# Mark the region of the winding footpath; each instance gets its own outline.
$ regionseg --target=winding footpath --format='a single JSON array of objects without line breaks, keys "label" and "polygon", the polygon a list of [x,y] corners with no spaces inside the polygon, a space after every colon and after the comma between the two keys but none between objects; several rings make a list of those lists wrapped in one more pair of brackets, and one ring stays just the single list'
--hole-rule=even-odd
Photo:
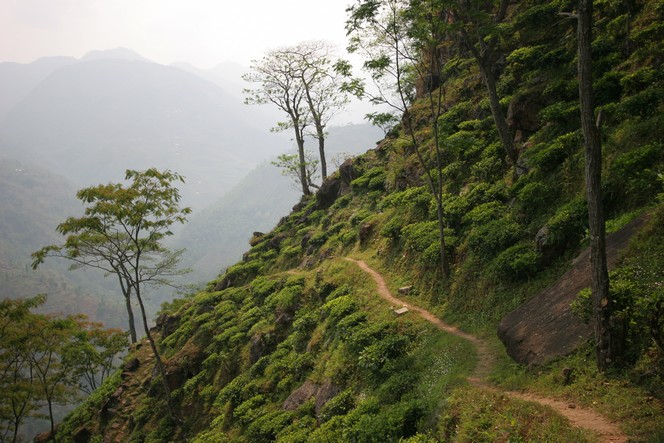
[{"label": "winding footpath", "polygon": [[616,425],[594,411],[572,405],[568,402],[540,396],[534,394],[511,391],[506,391],[490,385],[483,381],[488,376],[495,361],[495,356],[490,350],[488,344],[483,340],[471,334],[466,333],[455,327],[445,323],[428,311],[422,308],[406,302],[392,295],[381,274],[370,267],[363,261],[350,258],[344,259],[354,263],[373,278],[377,286],[378,293],[382,298],[395,305],[406,307],[434,325],[441,330],[467,340],[473,344],[477,352],[478,362],[473,372],[468,378],[469,382],[473,385],[514,398],[540,404],[551,408],[569,420],[572,425],[595,433],[599,442],[622,443],[628,442],[627,436],[622,433]]}]

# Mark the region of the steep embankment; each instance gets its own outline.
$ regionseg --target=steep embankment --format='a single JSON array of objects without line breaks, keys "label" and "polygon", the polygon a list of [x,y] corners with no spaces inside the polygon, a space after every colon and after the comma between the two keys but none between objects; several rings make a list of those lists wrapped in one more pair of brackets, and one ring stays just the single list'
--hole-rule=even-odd
[{"label": "steep embankment", "polygon": [[[129,365],[103,390],[61,425],[62,440],[81,435],[119,441],[270,442],[461,442],[551,441],[593,441],[597,437],[571,425],[561,414],[593,410],[620,424],[622,432],[635,440],[658,441],[664,436],[662,399],[664,399],[664,10],[658,1],[597,3],[594,49],[597,107],[602,109],[603,193],[608,232],[616,232],[644,212],[653,212],[640,234],[634,237],[611,275],[614,323],[623,346],[611,372],[598,373],[590,344],[582,339],[568,356],[530,369],[513,362],[501,352],[494,334],[502,318],[537,294],[558,282],[586,243],[587,207],[584,190],[583,138],[579,125],[575,20],[568,20],[570,4],[540,1],[511,2],[495,41],[497,88],[519,159],[507,158],[503,139],[497,135],[495,102],[489,101],[477,60],[452,37],[442,47],[454,55],[441,61],[444,94],[441,115],[432,114],[426,86],[441,86],[422,78],[415,88],[423,100],[415,100],[401,121],[376,148],[343,164],[314,197],[303,199],[270,233],[256,234],[243,258],[203,290],[166,306],[157,324],[172,399],[180,420],[168,417],[160,380],[149,370],[150,363],[139,351],[138,364]],[[335,257],[364,257],[395,286],[413,286],[405,299],[426,316],[395,316],[376,295],[374,281],[355,264]],[[120,409],[109,408],[100,420],[97,413],[119,387],[128,386],[121,397],[133,400]],[[562,406],[546,398],[576,405],[559,411],[529,401],[522,401],[505,391],[528,390],[522,399]],[[575,312],[582,318],[591,315],[586,291],[574,298]],[[463,337],[443,331],[437,317],[471,334]],[[467,383],[467,377],[489,380],[494,387]],[[607,438],[624,438],[612,429],[606,431]]]},{"label": "steep embankment", "polygon": [[430,312],[420,307],[399,299],[392,294],[381,274],[373,269],[363,261],[347,258],[356,264],[373,278],[377,286],[378,295],[394,305],[395,309],[402,307],[414,312],[441,330],[467,340],[472,343],[477,354],[477,362],[474,370],[468,379],[473,385],[521,400],[537,403],[551,408],[569,420],[572,425],[588,430],[596,434],[600,442],[627,442],[628,438],[620,430],[617,425],[608,420],[593,410],[582,408],[570,403],[525,392],[506,391],[492,386],[484,381],[491,371],[495,361],[495,357],[486,342],[474,335],[464,332],[457,328],[442,321]]}]

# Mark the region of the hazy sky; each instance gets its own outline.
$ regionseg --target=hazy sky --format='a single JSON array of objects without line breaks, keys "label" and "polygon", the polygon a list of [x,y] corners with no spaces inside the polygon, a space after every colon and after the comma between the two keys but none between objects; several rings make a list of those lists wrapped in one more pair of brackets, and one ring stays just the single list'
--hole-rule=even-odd
[{"label": "hazy sky", "polygon": [[177,61],[188,62],[206,70],[223,61],[233,61],[246,65],[253,59],[259,59],[266,49],[312,39],[326,39],[338,44],[342,50],[345,46],[345,8],[355,0],[0,0],[0,60],[28,63],[40,57],[60,55],[80,57],[91,50],[127,47],[156,62],[167,64]]}]

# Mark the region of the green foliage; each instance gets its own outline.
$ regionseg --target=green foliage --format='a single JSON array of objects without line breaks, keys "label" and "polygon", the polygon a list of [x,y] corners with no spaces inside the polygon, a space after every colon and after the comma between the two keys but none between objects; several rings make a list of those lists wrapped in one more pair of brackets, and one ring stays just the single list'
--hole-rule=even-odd
[{"label": "green foliage", "polygon": [[577,198],[560,207],[556,213],[546,222],[545,226],[548,230],[546,241],[542,241],[542,246],[562,248],[577,244],[582,237],[587,225],[587,206],[583,198]]},{"label": "green foliage", "polygon": [[[621,338],[621,342],[617,344],[622,351],[623,363],[634,364],[653,343],[657,347],[660,354],[664,353],[664,273],[664,230],[661,226],[664,221],[664,209],[660,206],[654,215],[651,226],[633,242],[621,267],[610,273],[610,295],[613,306],[613,324],[616,331],[616,336]],[[576,313],[586,322],[590,321],[592,312],[591,293],[589,289],[582,290],[572,305]]]},{"label": "green foliage", "polygon": [[[555,171],[571,154],[577,150],[581,143],[580,132],[570,132],[556,138],[552,143],[545,143],[539,144],[528,151],[527,155],[528,159],[534,166],[539,168],[542,172],[547,173]],[[578,109],[575,111],[578,113]]]},{"label": "green foliage", "polygon": [[[120,331],[103,329],[100,324],[90,323],[82,315],[64,317],[34,312],[47,301],[44,295],[22,300],[3,299],[0,303],[0,374],[0,387],[4,395],[0,398],[0,436],[17,440],[27,419],[49,419],[52,431],[55,425],[52,405],[71,402],[79,390],[89,394],[106,380],[113,370],[116,355],[127,348],[126,335]],[[48,405],[48,415],[44,415],[39,411]]]},{"label": "green foliage", "polygon": [[620,205],[622,210],[626,209],[623,205],[628,201],[628,207],[634,207],[651,202],[654,198],[663,188],[658,179],[658,169],[654,166],[659,164],[664,157],[664,145],[659,143],[646,145],[622,154],[616,157],[610,166],[607,180],[603,188],[608,200],[615,205]]},{"label": "green foliage", "polygon": [[540,259],[539,254],[532,243],[526,243],[524,244],[518,244],[508,248],[499,254],[491,263],[490,268],[498,278],[505,280],[516,280],[531,277],[536,273],[539,267]]},{"label": "green foliage", "polygon": [[511,245],[518,239],[522,232],[522,228],[513,220],[509,218],[500,218],[474,228],[468,233],[468,244],[471,249],[483,259],[488,260]]},{"label": "green foliage", "polygon": [[224,275],[224,279],[228,280],[234,285],[239,286],[250,282],[258,275],[263,265],[263,262],[259,260],[255,260],[248,262],[242,262],[232,266],[227,269]]},{"label": "green foliage", "polygon": [[378,167],[369,170],[361,176],[353,180],[351,184],[353,191],[358,192],[376,190],[384,190],[386,176],[385,169]]}]

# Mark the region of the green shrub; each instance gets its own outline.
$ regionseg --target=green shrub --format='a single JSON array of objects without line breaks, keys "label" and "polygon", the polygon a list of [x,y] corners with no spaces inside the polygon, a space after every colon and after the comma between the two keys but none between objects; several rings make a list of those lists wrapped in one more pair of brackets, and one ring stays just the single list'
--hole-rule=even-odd
[{"label": "green shrub", "polygon": [[578,119],[579,111],[579,106],[578,102],[572,102],[558,101],[553,104],[546,107],[540,111],[540,118],[544,124],[544,122],[549,122],[564,125],[568,125]]},{"label": "green shrub", "polygon": [[517,280],[532,277],[537,271],[539,266],[540,256],[532,243],[514,245],[502,252],[492,261],[491,266],[492,270],[497,277],[508,280]]},{"label": "green shrub", "polygon": [[234,409],[233,415],[241,424],[247,425],[257,420],[261,416],[263,415],[263,411],[261,407],[266,403],[265,397],[261,394],[257,394],[243,402]]},{"label": "green shrub", "polygon": [[391,334],[384,337],[379,341],[368,346],[362,350],[358,358],[358,366],[369,370],[376,373],[390,360],[403,355],[409,343],[408,338],[402,335]]},{"label": "green shrub", "polygon": [[281,282],[277,280],[263,276],[259,276],[251,282],[250,289],[253,296],[262,301],[266,296],[279,289]]},{"label": "green shrub", "polygon": [[479,256],[484,259],[489,259],[513,244],[522,234],[522,230],[519,224],[509,218],[501,218],[482,225],[475,226],[468,235],[467,240],[469,247]]},{"label": "green shrub", "polygon": [[570,132],[559,137],[549,143],[541,143],[528,150],[526,155],[530,164],[538,168],[545,173],[551,172],[555,170],[573,153],[577,151],[582,142],[579,130],[574,132]]},{"label": "green shrub", "polygon": [[324,244],[327,241],[329,233],[327,231],[323,231],[315,234],[309,239],[308,244],[315,246],[320,246]]},{"label": "green shrub", "polygon": [[293,418],[293,413],[289,411],[275,411],[264,414],[258,417],[249,424],[247,428],[246,436],[252,443],[269,442],[274,441],[279,433],[291,423]]},{"label": "green shrub", "polygon": [[401,236],[401,232],[403,224],[403,220],[398,216],[395,216],[390,218],[385,222],[381,228],[380,233],[381,236],[395,240]]},{"label": "green shrub", "polygon": [[660,87],[650,87],[644,89],[625,99],[619,105],[621,113],[626,117],[632,117],[636,116],[643,117],[648,117],[658,115],[661,111],[661,106],[660,105],[664,99],[664,88]]},{"label": "green shrub", "polygon": [[438,221],[430,221],[426,222],[415,223],[405,226],[402,230],[402,234],[408,248],[418,252],[423,252],[431,245],[439,240],[438,225]]},{"label": "green shrub", "polygon": [[370,190],[384,190],[385,186],[386,174],[384,169],[379,167],[375,167],[366,172],[365,174],[351,182],[351,189],[356,192]]},{"label": "green shrub", "polygon": [[326,301],[330,302],[329,301],[339,297],[351,294],[353,291],[353,287],[347,284],[342,284],[336,288],[326,297]]},{"label": "green shrub", "polygon": [[223,277],[234,284],[232,285],[239,286],[248,283],[259,274],[263,266],[262,262],[258,260],[254,260],[246,263],[241,262],[228,268]]},{"label": "green shrub", "polygon": [[662,185],[658,178],[657,170],[652,167],[664,160],[664,145],[658,144],[649,144],[620,155],[610,164],[608,177],[604,185],[604,192],[611,206],[619,206],[620,210],[625,210],[625,201],[629,202],[627,207],[632,207],[652,201],[657,194],[662,191]]},{"label": "green shrub", "polygon": [[346,389],[328,401],[321,409],[319,416],[320,422],[324,423],[336,416],[344,415],[355,407],[355,400],[352,392],[350,389]]},{"label": "green shrub", "polygon": [[266,298],[266,305],[276,308],[279,311],[285,311],[294,312],[299,302],[302,292],[301,286],[287,286]]},{"label": "green shrub", "polygon": [[[353,299],[353,298],[347,295],[342,295],[332,299],[322,306],[321,311],[325,317],[329,319],[333,324],[338,322],[344,317],[358,310],[358,305]],[[327,298],[333,297],[331,296]]]},{"label": "green shrub", "polygon": [[468,224],[473,226],[485,224],[491,221],[503,217],[506,211],[505,205],[497,201],[491,201],[491,202],[480,204],[465,214],[462,219],[464,224]]},{"label": "green shrub", "polygon": [[550,200],[551,194],[548,188],[542,182],[530,182],[522,187],[519,191],[517,197],[523,209],[527,213],[532,213],[539,209],[543,208]]},{"label": "green shrub", "polygon": [[286,248],[282,251],[282,253],[285,257],[289,258],[293,258],[301,254],[302,250],[302,249],[301,245],[297,244],[298,245],[293,245]]},{"label": "green shrub", "polygon": [[563,249],[572,245],[578,244],[583,236],[588,224],[588,218],[587,205],[584,198],[579,197],[560,207],[556,213],[549,219],[545,225],[549,232],[546,238],[546,242],[542,242],[539,246],[556,249]]}]

